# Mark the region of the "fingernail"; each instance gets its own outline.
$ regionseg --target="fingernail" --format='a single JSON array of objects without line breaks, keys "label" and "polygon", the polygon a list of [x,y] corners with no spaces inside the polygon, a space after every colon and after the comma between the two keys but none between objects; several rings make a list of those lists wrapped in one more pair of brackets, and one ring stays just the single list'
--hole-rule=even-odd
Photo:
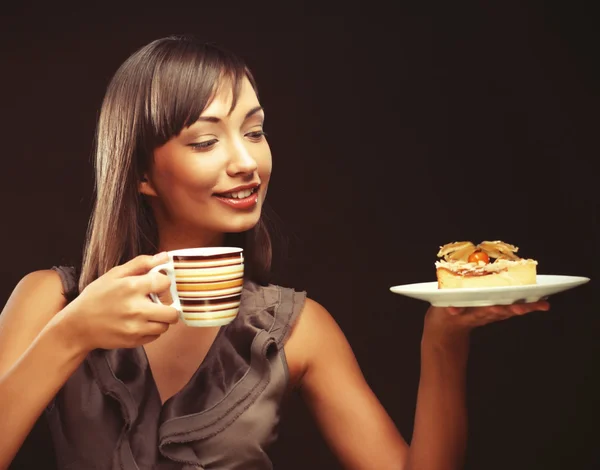
[{"label": "fingernail", "polygon": [[154,259],[158,261],[160,260],[164,260],[168,259],[168,253],[165,251],[164,251],[154,255],[153,258]]}]

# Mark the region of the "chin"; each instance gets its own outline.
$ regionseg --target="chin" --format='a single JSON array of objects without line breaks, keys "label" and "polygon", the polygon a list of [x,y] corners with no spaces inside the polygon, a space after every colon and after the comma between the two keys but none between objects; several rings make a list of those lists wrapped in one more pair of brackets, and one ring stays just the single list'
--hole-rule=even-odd
[{"label": "chin", "polygon": [[245,232],[252,229],[258,224],[260,217],[260,211],[257,215],[254,214],[243,217],[239,217],[231,218],[225,226],[224,226],[222,231],[226,233],[240,233]]}]

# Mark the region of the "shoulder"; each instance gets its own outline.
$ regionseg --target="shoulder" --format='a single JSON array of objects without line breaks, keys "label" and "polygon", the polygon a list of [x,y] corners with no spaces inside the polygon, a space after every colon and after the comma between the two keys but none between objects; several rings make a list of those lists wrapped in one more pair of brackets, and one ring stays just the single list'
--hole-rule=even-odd
[{"label": "shoulder", "polygon": [[32,272],[24,276],[16,285],[0,315],[0,371],[5,370],[19,358],[53,317],[66,306],[67,300],[63,293],[63,285],[59,274],[53,270],[42,270]]},{"label": "shoulder", "polygon": [[307,370],[334,354],[342,350],[349,350],[349,345],[340,327],[328,310],[316,300],[306,297],[301,313],[292,328],[290,336],[285,348],[290,368],[295,379],[295,383],[300,383]]},{"label": "shoulder", "polygon": [[316,346],[331,334],[340,334],[341,331],[336,321],[327,309],[313,298],[306,297],[301,313],[294,327],[292,334],[296,339],[309,346],[311,345]]},{"label": "shoulder", "polygon": [[55,270],[51,269],[34,271],[27,274],[17,283],[9,299],[7,307],[16,300],[29,303],[40,301],[48,302],[53,300],[55,304],[63,304],[67,302],[64,296],[63,288],[64,284],[60,274]]},{"label": "shoulder", "polygon": [[19,281],[16,288],[28,290],[35,289],[39,289],[55,291],[58,289],[58,291],[62,290],[62,282],[60,274],[55,269],[46,269],[44,270],[39,270],[28,273]]},{"label": "shoulder", "polygon": [[67,300],[63,294],[63,285],[59,274],[52,270],[42,270],[32,272],[24,276],[17,284],[10,295],[0,316],[0,324],[2,328],[2,334],[10,333],[9,337],[20,334],[29,327],[38,332],[56,313],[65,307]]}]

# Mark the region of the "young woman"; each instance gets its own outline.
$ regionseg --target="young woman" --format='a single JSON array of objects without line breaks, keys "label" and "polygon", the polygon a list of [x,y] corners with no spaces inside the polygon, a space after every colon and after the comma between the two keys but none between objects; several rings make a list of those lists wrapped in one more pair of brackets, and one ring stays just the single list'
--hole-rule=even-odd
[{"label": "young woman", "polygon": [[[99,118],[96,147],[96,199],[81,269],[59,267],[26,275],[16,286],[0,318],[0,469],[7,468],[40,415],[46,412],[60,468],[161,469],[255,469],[272,468],[265,450],[275,438],[281,403],[288,391],[298,387],[313,411],[323,435],[344,466],[350,469],[453,469],[461,467],[466,442],[465,379],[469,333],[476,326],[550,307],[546,302],[470,309],[430,308],[426,313],[422,344],[422,363],[414,430],[410,448],[365,381],[346,339],[326,309],[300,292],[269,284],[270,240],[261,217],[272,168],[271,154],[263,129],[265,117],[251,73],[237,57],[224,50],[183,37],[171,37],[152,42],[131,56],[119,69],[108,87]],[[247,272],[240,312],[233,322],[223,327],[197,328],[184,326],[173,308],[153,303],[147,295],[168,290],[169,278],[149,270],[166,260],[165,251],[182,248],[227,245],[244,246]]]}]

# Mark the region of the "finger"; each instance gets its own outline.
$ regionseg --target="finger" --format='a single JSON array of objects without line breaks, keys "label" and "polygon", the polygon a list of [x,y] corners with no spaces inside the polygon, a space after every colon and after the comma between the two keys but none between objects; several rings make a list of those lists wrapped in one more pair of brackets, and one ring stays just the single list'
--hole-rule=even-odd
[{"label": "finger", "polygon": [[151,301],[144,309],[144,315],[146,319],[150,322],[158,322],[170,324],[174,324],[178,322],[179,318],[179,313],[174,307],[163,305],[156,304]]},{"label": "finger", "polygon": [[529,304],[515,304],[510,306],[510,310],[513,314],[518,315],[523,315],[531,311],[531,308],[527,305]]},{"label": "finger", "polygon": [[[496,316],[500,315],[501,316],[507,313],[508,307],[501,305],[497,305],[489,307],[489,311],[494,315]],[[481,310],[485,312],[485,308]]]},{"label": "finger", "polygon": [[547,311],[551,308],[548,302],[544,300],[540,301],[522,304],[513,304],[511,307],[511,311],[518,315],[522,315],[534,311]]},{"label": "finger", "polygon": [[133,278],[133,284],[136,290],[146,295],[151,293],[158,294],[168,291],[170,289],[171,283],[170,278],[166,275],[159,272],[152,272]]},{"label": "finger", "polygon": [[160,335],[145,335],[139,342],[139,344],[142,345],[150,343],[154,341],[160,337]]},{"label": "finger", "polygon": [[150,342],[156,339],[165,333],[169,329],[170,325],[165,323],[155,322],[148,322],[139,328],[135,335],[134,335],[129,338],[131,346],[132,347]]},{"label": "finger", "polygon": [[536,302],[530,304],[530,305],[533,310],[546,311],[550,310],[550,303],[545,300],[541,300]]},{"label": "finger", "polygon": [[463,307],[448,307],[447,310],[448,313],[453,316],[463,314],[466,309]]},{"label": "finger", "polygon": [[495,318],[497,321],[500,320],[505,320],[511,318],[515,316],[515,312],[512,310],[510,306],[504,306],[497,310],[497,312]]},{"label": "finger", "polygon": [[485,307],[478,307],[469,309],[467,313],[471,316],[479,319],[490,318],[496,318],[504,313],[504,306],[487,306]]},{"label": "finger", "polygon": [[473,308],[468,310],[468,316],[472,318],[476,318],[479,322],[483,321],[487,323],[495,321],[503,320],[514,315],[512,313],[507,306],[499,305],[493,305],[495,306],[490,306]]},{"label": "finger", "polygon": [[144,327],[143,332],[143,336],[159,336],[165,333],[169,328],[171,324],[160,322],[156,322],[152,321],[147,323]]},{"label": "finger", "polygon": [[140,255],[125,263],[112,269],[109,273],[118,278],[147,274],[152,268],[168,261],[169,257],[165,251],[152,256],[148,255]]}]

